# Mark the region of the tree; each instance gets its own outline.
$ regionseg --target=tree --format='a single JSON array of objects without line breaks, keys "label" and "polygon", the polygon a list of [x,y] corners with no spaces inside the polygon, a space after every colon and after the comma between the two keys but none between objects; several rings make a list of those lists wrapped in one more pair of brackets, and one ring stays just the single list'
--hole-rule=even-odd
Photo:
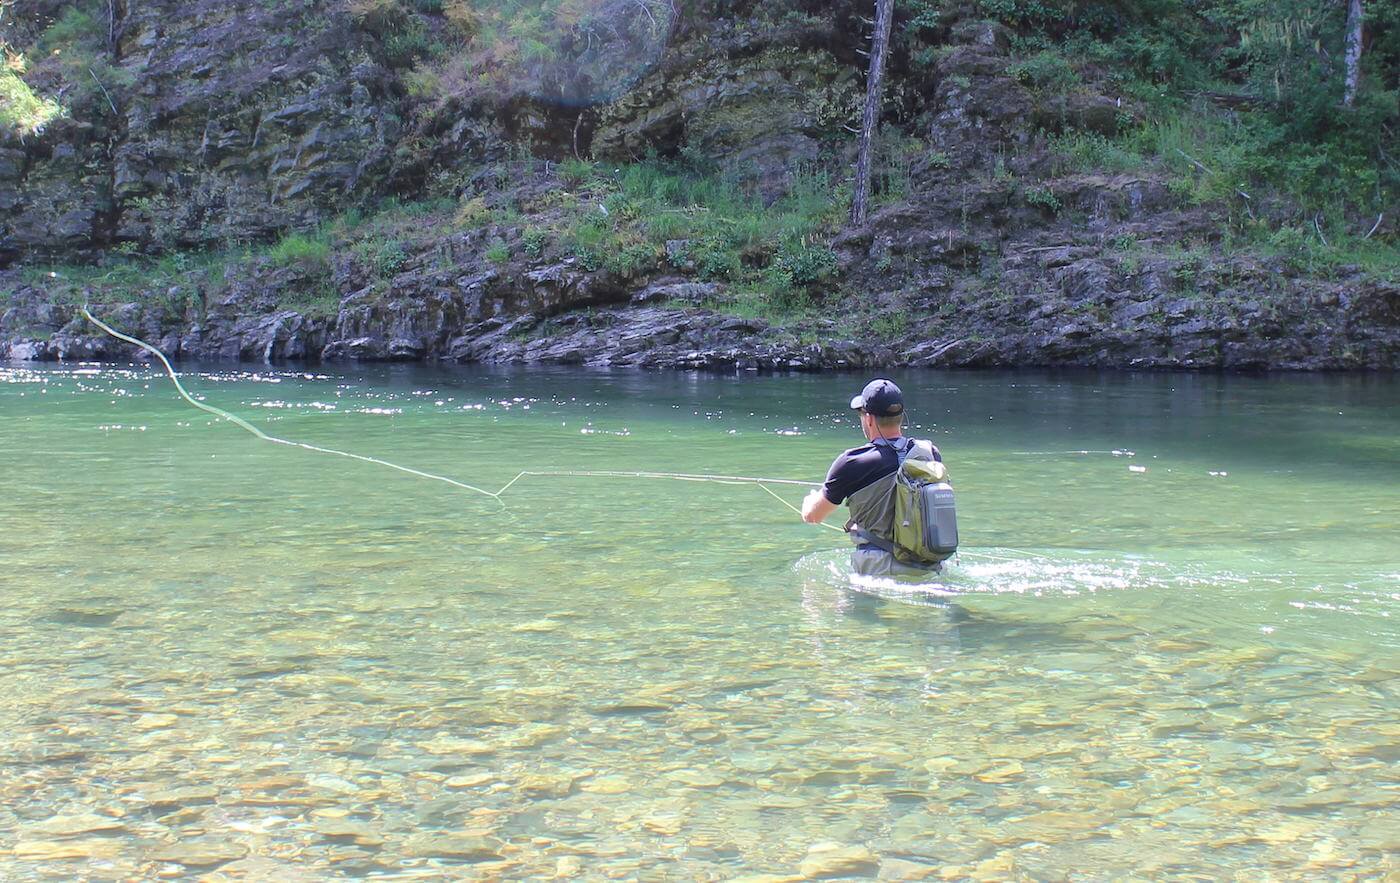
[{"label": "tree", "polygon": [[893,18],[894,0],[877,0],[875,29],[872,38],[872,46],[867,84],[867,93],[862,120],[851,219],[854,224],[861,224],[865,222],[870,188],[872,149],[875,131],[878,124],[882,101],[884,68]]},{"label": "tree", "polygon": [[1347,29],[1345,59],[1345,87],[1343,105],[1349,108],[1353,106],[1358,87],[1360,74],[1360,63],[1363,41],[1363,9],[1362,0],[1348,0]]}]

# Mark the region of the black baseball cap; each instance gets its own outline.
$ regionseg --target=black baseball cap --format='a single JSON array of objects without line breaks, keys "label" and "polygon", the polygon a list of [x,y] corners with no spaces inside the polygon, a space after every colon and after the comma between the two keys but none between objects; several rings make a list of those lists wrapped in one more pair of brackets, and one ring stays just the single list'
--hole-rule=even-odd
[{"label": "black baseball cap", "polygon": [[855,410],[862,410],[877,417],[892,417],[900,415],[904,412],[904,402],[902,392],[893,381],[883,378],[878,378],[867,384],[859,395],[851,400],[850,407]]}]

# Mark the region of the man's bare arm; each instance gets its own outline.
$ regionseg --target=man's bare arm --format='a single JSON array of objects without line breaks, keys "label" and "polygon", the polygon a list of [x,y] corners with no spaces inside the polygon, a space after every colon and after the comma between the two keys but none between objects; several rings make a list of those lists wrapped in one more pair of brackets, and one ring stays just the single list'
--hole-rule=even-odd
[{"label": "man's bare arm", "polygon": [[812,524],[820,523],[837,509],[838,505],[828,500],[821,489],[813,489],[804,500],[802,507],[802,517],[805,522]]}]

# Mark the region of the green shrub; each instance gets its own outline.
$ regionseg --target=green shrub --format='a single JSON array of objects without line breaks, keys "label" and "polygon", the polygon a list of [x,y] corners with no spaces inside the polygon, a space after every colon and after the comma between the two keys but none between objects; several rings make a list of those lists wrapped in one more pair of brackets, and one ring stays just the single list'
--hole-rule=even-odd
[{"label": "green shrub", "polygon": [[529,227],[522,233],[522,249],[529,257],[538,257],[543,253],[549,234],[547,230],[536,227]]},{"label": "green shrub", "polygon": [[559,240],[590,269],[606,269],[627,276],[658,266],[666,257],[664,246],[670,240],[684,240],[687,246],[673,259],[705,279],[748,284],[757,292],[802,287],[832,275],[835,258],[821,243],[844,223],[848,197],[847,188],[834,186],[826,174],[816,170],[799,171],[786,195],[770,205],[711,168],[697,168],[686,162],[651,159],[602,171],[590,163],[562,163],[558,172],[562,186],[576,188],[569,198],[551,197],[547,204],[567,212]]},{"label": "green shrub", "polygon": [[1053,214],[1058,214],[1063,208],[1062,202],[1049,186],[1028,188],[1025,192],[1025,199],[1029,205],[1044,209]]},{"label": "green shrub", "polygon": [[657,249],[644,243],[630,243],[609,252],[604,260],[604,267],[610,271],[625,277],[633,277],[654,267],[658,260]]},{"label": "green shrub", "polygon": [[816,245],[805,242],[799,242],[784,245],[779,252],[776,264],[787,273],[794,285],[807,286],[828,281],[835,273],[839,265],[837,256],[833,250],[824,244]]},{"label": "green shrub", "polygon": [[655,243],[663,243],[670,240],[686,238],[695,225],[695,221],[685,213],[684,209],[663,209],[652,214],[646,218],[644,224],[648,238]]},{"label": "green shrub", "polygon": [[64,108],[55,101],[36,95],[15,70],[9,67],[0,67],[0,130],[24,136],[32,135],[41,131],[47,124],[65,113]]},{"label": "green shrub", "polygon": [[575,187],[594,179],[596,172],[596,167],[594,163],[570,157],[559,164],[558,173],[561,180],[566,186]]},{"label": "green shrub", "polygon": [[456,212],[454,221],[457,226],[465,228],[474,228],[482,226],[490,222],[492,213],[483,196],[476,196],[462,202]]},{"label": "green shrub", "polygon": [[1011,27],[1028,31],[1044,31],[1061,23],[1070,15],[1072,8],[1068,0],[978,0],[978,5],[985,14],[1006,24]]},{"label": "green shrub", "polygon": [[1080,85],[1080,78],[1065,57],[1057,52],[1046,50],[1014,63],[1007,68],[1007,74],[1018,82],[1039,92],[1051,94],[1062,94],[1070,91]]},{"label": "green shrub", "polygon": [[595,213],[577,222],[566,232],[564,237],[570,250],[580,259],[586,269],[593,270],[601,269],[604,263],[606,247],[611,235],[611,228],[600,218]]},{"label": "green shrub", "polygon": [[339,313],[340,299],[338,291],[328,281],[323,284],[302,289],[286,292],[278,304],[285,309],[295,310],[310,318],[318,318],[327,319],[335,317]]},{"label": "green shrub", "polygon": [[383,44],[387,59],[392,66],[405,67],[422,58],[439,53],[443,48],[434,43],[425,23],[417,17],[408,17],[383,36]]},{"label": "green shrub", "polygon": [[504,241],[496,240],[484,253],[485,258],[493,263],[499,264],[503,264],[509,261],[510,257],[510,250]]},{"label": "green shrub", "polygon": [[295,233],[285,236],[268,251],[268,256],[275,264],[288,265],[295,263],[310,264],[325,264],[328,260],[331,246],[328,237],[320,233],[307,234]]},{"label": "green shrub", "polygon": [[46,28],[39,39],[38,48],[46,54],[88,41],[105,41],[107,29],[105,21],[98,21],[96,4],[89,1],[68,6],[58,18]]},{"label": "green shrub", "polygon": [[713,238],[708,238],[695,245],[692,256],[697,272],[702,279],[715,281],[736,280],[743,274],[743,267],[738,250],[726,242]]},{"label": "green shrub", "polygon": [[373,275],[382,280],[390,278],[400,272],[408,262],[408,255],[398,241],[390,239],[381,240],[367,239],[357,244],[355,251],[357,258]]},{"label": "green shrub", "polygon": [[1052,150],[1067,159],[1071,168],[1084,171],[1124,172],[1140,169],[1145,161],[1141,153],[1137,152],[1124,139],[1112,139],[1095,132],[1073,131],[1051,136],[1049,144]]},{"label": "green shrub", "polygon": [[873,319],[870,323],[871,330],[880,337],[889,338],[897,337],[903,334],[908,330],[910,322],[908,312],[901,310],[885,313]]}]

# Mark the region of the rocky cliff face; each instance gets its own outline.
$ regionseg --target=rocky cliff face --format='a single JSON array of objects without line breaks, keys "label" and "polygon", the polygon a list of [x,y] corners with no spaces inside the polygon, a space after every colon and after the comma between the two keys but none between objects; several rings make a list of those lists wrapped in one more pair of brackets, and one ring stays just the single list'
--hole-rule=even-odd
[{"label": "rocky cliff face", "polygon": [[[228,260],[218,275],[194,269],[129,289],[127,301],[102,303],[112,320],[178,356],[225,359],[440,359],[750,368],[1059,364],[1180,367],[1394,368],[1400,355],[1400,288],[1392,278],[1350,267],[1317,276],[1287,262],[1216,249],[1221,207],[1186,203],[1159,173],[1092,174],[1068,170],[1047,146],[1047,134],[1065,130],[1111,136],[1133,109],[1120,98],[1087,88],[1055,93],[1013,77],[1007,31],[969,15],[952,14],[941,27],[936,61],[923,69],[895,69],[889,123],[912,133],[907,193],[830,242],[835,270],[809,292],[816,308],[792,318],[746,315],[738,285],[710,274],[668,241],[664,256],[621,271],[533,239],[545,223],[534,209],[464,230],[457,209],[431,210],[412,220],[411,246],[387,255],[369,228],[333,242],[323,265],[252,258]],[[803,167],[845,167],[863,85],[859,9],[773,1],[717,11],[694,5],[675,23],[671,45],[618,94],[585,106],[552,103],[530,93],[426,97],[410,75],[409,52],[337,0],[152,0],[116,4],[102,88],[73,95],[71,113],[34,136],[0,142],[0,260],[17,264],[0,278],[0,358],[89,358],[128,354],[74,317],[72,298],[102,302],[110,288],[65,289],[33,271],[45,261],[110,260],[114,252],[171,253],[271,240],[388,197],[470,200],[490,184],[522,205],[541,207],[570,189],[554,160],[577,155],[622,162],[647,155],[703,157],[768,200],[778,197]],[[441,4],[420,4],[428,13],[408,12],[420,38],[448,27]],[[527,145],[545,159],[542,170],[515,178]],[[30,78],[41,86],[52,73],[36,64]],[[66,4],[44,1],[50,20]]]},{"label": "rocky cliff face", "polygon": [[[93,304],[107,320],[181,358],[270,362],[323,359],[530,362],[679,368],[805,370],[910,366],[1072,365],[1145,368],[1393,369],[1400,354],[1400,286],[1358,272],[1328,280],[1309,278],[1280,263],[1241,257],[1211,261],[1150,253],[1150,244],[1202,219],[1151,212],[1151,183],[1116,179],[1084,183],[1096,202],[1110,194],[1143,207],[1141,219],[1108,223],[1103,232],[1133,230],[1148,244],[1124,251],[1092,230],[1034,228],[998,255],[981,255],[977,238],[946,225],[948,207],[936,198],[883,210],[868,227],[838,241],[851,291],[867,291],[862,303],[831,299],[826,310],[789,321],[733,314],[728,286],[670,275],[631,280],[586,268],[577,260],[492,262],[480,238],[463,235],[446,261],[432,252],[413,254],[386,287],[366,284],[352,259],[336,260],[336,290],[362,286],[327,309],[288,308],[284,294],[325,283],[303,267],[273,267],[264,260],[234,267],[214,283],[192,270],[170,287],[145,293],[138,302]],[[0,353],[19,359],[145,358],[143,353],[98,333],[70,305],[54,304],[46,287],[18,284],[0,320]],[[996,225],[999,212],[991,205],[981,207],[987,224]]]},{"label": "rocky cliff face", "polygon": [[245,0],[157,1],[122,4],[110,50],[110,81],[101,92],[81,97],[71,114],[20,145],[7,145],[0,163],[5,226],[23,258],[90,257],[123,243],[136,250],[206,248],[231,242],[264,240],[288,228],[313,223],[365,192],[382,193],[390,176],[393,152],[402,132],[403,102],[390,71],[374,56],[373,45],[333,3],[282,4]]},{"label": "rocky cliff face", "polygon": [[[489,157],[525,146],[556,158],[576,153],[617,160],[689,149],[775,188],[797,166],[818,160],[818,142],[853,114],[861,87],[858,68],[835,57],[829,49],[803,48],[787,41],[831,43],[842,12],[838,4],[824,21],[758,29],[730,20],[713,29],[698,11],[676,26],[676,39],[653,67],[638,66],[639,81],[580,105],[553,103],[522,88],[469,100],[456,95],[410,95],[414,50],[399,46],[411,30],[417,40],[450,39],[443,16],[412,12],[442,3],[397,7],[335,0],[153,0],[117,4],[108,46],[105,21],[92,19],[88,37],[74,38],[76,49],[101,58],[109,82],[79,93],[41,62],[30,79],[73,98],[69,113],[29,139],[0,131],[0,220],[13,257],[32,261],[97,257],[113,247],[143,253],[266,241],[289,229],[306,229],[347,208],[391,195],[412,200],[434,189],[456,190]],[[28,10],[30,38],[74,7],[105,15],[99,4],[41,1]]]}]

